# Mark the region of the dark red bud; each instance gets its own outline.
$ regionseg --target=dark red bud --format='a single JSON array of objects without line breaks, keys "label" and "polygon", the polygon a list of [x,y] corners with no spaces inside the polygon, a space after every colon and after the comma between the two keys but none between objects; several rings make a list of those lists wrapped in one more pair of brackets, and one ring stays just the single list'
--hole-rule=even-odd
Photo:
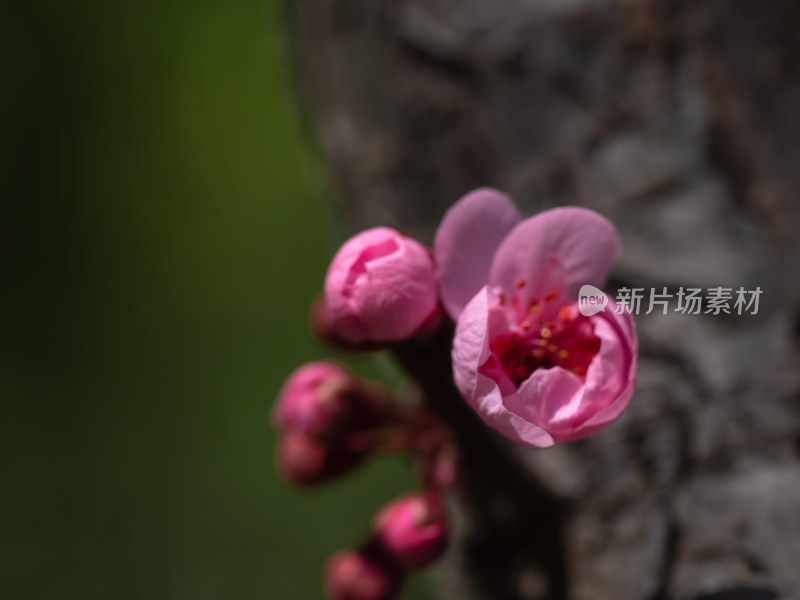
[{"label": "dark red bud", "polygon": [[401,571],[377,560],[362,550],[346,550],[338,553],[329,559],[325,569],[324,580],[324,586],[326,595],[329,600],[391,600],[397,597],[402,586],[404,576]]},{"label": "dark red bud", "polygon": [[369,453],[368,444],[360,443],[360,437],[353,440],[339,440],[335,444],[305,433],[288,432],[279,440],[276,453],[276,466],[278,471],[288,482],[300,487],[309,487],[329,482],[351,471],[363,462]]}]

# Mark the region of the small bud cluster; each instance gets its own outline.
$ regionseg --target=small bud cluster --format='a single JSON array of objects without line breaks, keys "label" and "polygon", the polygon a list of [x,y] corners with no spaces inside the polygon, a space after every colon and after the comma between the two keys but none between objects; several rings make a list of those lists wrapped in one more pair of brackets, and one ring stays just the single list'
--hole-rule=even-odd
[{"label": "small bud cluster", "polygon": [[328,598],[332,600],[388,600],[397,596],[407,573],[412,570],[425,568],[439,558],[445,551],[448,537],[448,524],[447,513],[441,493],[429,491],[411,493],[392,502],[379,511],[375,517],[369,537],[360,547],[341,551],[330,558],[325,570],[324,585]]},{"label": "small bud cluster", "polygon": [[276,455],[276,467],[287,482],[300,487],[312,487],[327,483],[354,470],[371,455],[380,452],[404,452],[413,456],[423,489],[397,499],[377,512],[367,539],[358,548],[342,551],[331,558],[325,570],[325,591],[330,600],[381,600],[396,597],[407,572],[428,566],[444,553],[448,534],[448,521],[443,492],[454,480],[454,451],[444,428],[422,410],[401,410],[388,392],[377,385],[360,379],[345,368],[333,362],[312,362],[300,367],[288,378],[279,395],[273,411],[273,423],[280,435]]},{"label": "small bud cluster", "polygon": [[378,441],[375,433],[393,420],[388,394],[376,385],[361,381],[344,367],[332,362],[312,362],[299,367],[288,379],[279,394],[273,413],[273,424],[280,434],[276,457],[277,469],[287,481],[299,486],[311,486],[325,483],[349,472],[365,460]]}]

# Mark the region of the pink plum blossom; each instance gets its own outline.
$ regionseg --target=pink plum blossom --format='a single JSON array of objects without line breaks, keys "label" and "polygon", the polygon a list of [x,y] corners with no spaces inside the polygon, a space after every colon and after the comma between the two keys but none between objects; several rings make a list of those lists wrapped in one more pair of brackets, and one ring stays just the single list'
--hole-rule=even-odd
[{"label": "pink plum blossom", "polygon": [[447,212],[437,232],[434,247],[443,306],[457,323],[452,352],[454,380],[463,397],[486,423],[514,441],[541,447],[587,437],[614,421],[627,405],[634,391],[638,343],[633,318],[625,311],[618,315],[613,302],[594,316],[583,316],[577,308],[578,290],[585,284],[602,287],[611,267],[621,254],[621,242],[613,224],[592,210],[574,207],[555,208],[523,220],[509,197],[493,189],[479,189],[465,196]]},{"label": "pink plum blossom", "polygon": [[434,265],[429,251],[418,242],[388,227],[377,227],[358,234],[344,244],[333,259],[325,278],[325,297],[336,327],[341,336],[351,342],[372,341],[396,341],[410,337],[435,313],[438,301]]}]

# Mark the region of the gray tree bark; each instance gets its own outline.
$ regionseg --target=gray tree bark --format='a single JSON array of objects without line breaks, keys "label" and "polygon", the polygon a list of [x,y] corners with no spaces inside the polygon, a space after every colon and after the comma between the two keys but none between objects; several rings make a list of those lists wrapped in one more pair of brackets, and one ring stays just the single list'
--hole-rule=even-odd
[{"label": "gray tree bark", "polygon": [[[445,209],[471,188],[490,184],[511,193],[528,214],[560,203],[588,206],[605,214],[618,225],[626,249],[609,288],[741,287],[764,290],[756,316],[653,314],[637,317],[641,348],[638,390],[628,410],[615,425],[589,440],[544,450],[509,448],[471,456],[475,493],[461,504],[456,544],[442,571],[442,597],[465,599],[654,600],[704,598],[800,598],[800,235],[800,2],[736,0],[292,0],[299,83],[312,131],[330,168],[344,214],[354,229],[382,223],[396,225],[428,242]],[[505,473],[505,483],[484,478],[490,472]]]}]

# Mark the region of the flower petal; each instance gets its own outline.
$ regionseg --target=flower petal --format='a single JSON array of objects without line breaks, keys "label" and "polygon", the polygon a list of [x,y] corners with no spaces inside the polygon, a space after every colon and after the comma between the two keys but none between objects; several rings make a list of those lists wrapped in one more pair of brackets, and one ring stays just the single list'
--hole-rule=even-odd
[{"label": "flower petal", "polygon": [[517,393],[505,398],[505,406],[514,413],[546,430],[556,443],[583,439],[603,428],[619,417],[632,397],[635,385],[637,345],[635,329],[631,314],[616,314],[614,302],[610,302],[605,312],[593,317],[595,334],[601,339],[601,349],[590,365],[585,382],[571,373],[559,367],[537,370],[521,385]]},{"label": "flower petal", "polygon": [[485,286],[467,305],[458,319],[452,353],[452,359],[455,382],[463,397],[484,422],[512,440],[522,443],[543,447],[553,445],[553,438],[541,428],[508,410],[503,402],[503,397],[497,383],[485,375],[479,373],[479,369],[491,356],[487,337],[489,327],[490,311],[489,290]]},{"label": "flower petal", "polygon": [[[581,425],[580,429],[577,433],[579,438],[586,437],[616,420],[629,403],[635,389],[638,349],[638,341],[633,318],[629,313],[617,314],[613,302],[609,302],[605,312],[599,314],[609,325],[615,329],[620,345],[620,349],[624,354],[621,370],[618,375],[621,379],[621,388],[614,400],[604,408],[597,412]],[[587,378],[587,388],[597,388],[597,383],[593,382],[594,377],[601,378],[600,372],[593,376],[591,366]],[[601,355],[603,350],[601,345]]]},{"label": "flower petal", "polygon": [[492,188],[481,188],[467,194],[447,211],[436,233],[434,247],[441,298],[447,312],[455,320],[473,296],[487,283],[490,268],[495,251],[509,232],[522,220],[516,207],[508,196]]},{"label": "flower petal", "polygon": [[510,396],[505,399],[505,406],[511,411],[527,421],[534,423],[548,433],[555,442],[563,441],[573,433],[575,420],[582,410],[584,391],[583,382],[574,374],[560,367],[536,370],[520,387],[516,394]]},{"label": "flower petal", "polygon": [[490,270],[489,283],[509,291],[516,289],[521,280],[526,282],[525,295],[527,299],[540,297],[550,291],[543,288],[539,275],[554,255],[563,266],[568,297],[563,300],[575,300],[582,285],[589,284],[601,287],[604,283],[611,267],[621,254],[621,241],[613,224],[604,217],[591,210],[577,207],[562,207],[543,212],[520,223],[508,235],[497,250]]},{"label": "flower petal", "polygon": [[538,447],[550,447],[556,442],[549,433],[535,423],[531,422],[509,410],[503,402],[503,398],[497,385],[494,381],[483,375],[479,375],[477,393],[472,404],[477,413],[485,423],[513,441]]}]

